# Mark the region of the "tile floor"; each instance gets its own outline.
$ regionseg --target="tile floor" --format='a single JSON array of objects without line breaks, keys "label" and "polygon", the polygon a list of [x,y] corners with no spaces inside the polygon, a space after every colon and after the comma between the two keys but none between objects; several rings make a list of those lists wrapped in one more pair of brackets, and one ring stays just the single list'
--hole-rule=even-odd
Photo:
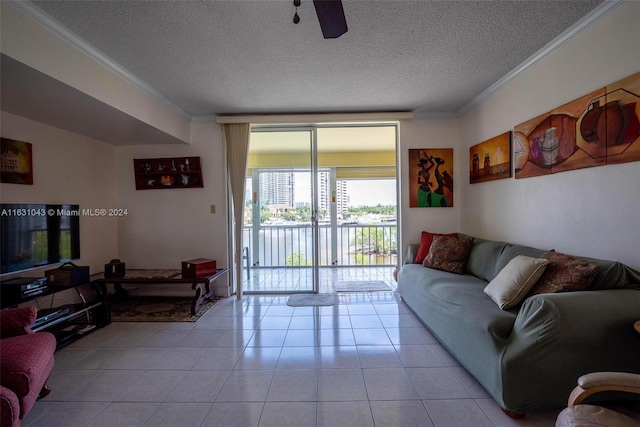
[{"label": "tile floor", "polygon": [[439,426],[553,426],[558,411],[529,414],[521,422],[508,418],[478,384],[416,319],[394,291],[340,295],[340,305],[328,307],[288,307],[286,296],[246,296],[240,300],[230,298],[221,300],[196,323],[113,323],[56,352],[56,364],[50,380],[52,395],[39,401],[23,422],[24,426],[222,426],[229,427],[258,426]]}]

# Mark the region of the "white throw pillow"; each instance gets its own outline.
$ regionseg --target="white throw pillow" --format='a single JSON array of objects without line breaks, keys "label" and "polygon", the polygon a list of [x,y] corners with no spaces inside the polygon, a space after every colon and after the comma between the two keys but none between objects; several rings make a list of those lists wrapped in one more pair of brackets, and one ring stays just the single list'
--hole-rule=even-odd
[{"label": "white throw pillow", "polygon": [[544,259],[518,255],[509,262],[485,288],[484,292],[503,310],[510,308],[521,302],[542,275],[549,261]]}]

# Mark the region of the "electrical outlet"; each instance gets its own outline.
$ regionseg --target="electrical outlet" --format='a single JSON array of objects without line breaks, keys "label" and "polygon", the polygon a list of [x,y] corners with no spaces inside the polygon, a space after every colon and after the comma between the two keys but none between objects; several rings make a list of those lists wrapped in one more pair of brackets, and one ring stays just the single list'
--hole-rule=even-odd
[{"label": "electrical outlet", "polygon": [[211,214],[215,214],[216,212],[216,205],[210,205],[210,210]]}]

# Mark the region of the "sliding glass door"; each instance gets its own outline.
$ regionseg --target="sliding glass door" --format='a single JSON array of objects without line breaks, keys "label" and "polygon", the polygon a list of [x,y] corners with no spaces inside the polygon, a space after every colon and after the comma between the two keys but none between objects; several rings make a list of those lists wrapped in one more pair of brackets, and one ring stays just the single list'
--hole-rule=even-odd
[{"label": "sliding glass door", "polygon": [[312,126],[307,128],[257,127],[252,128],[249,148],[243,234],[243,251],[245,266],[243,273],[243,289],[249,293],[335,292],[337,282],[381,280],[393,285],[392,270],[397,264],[397,209],[396,148],[397,127],[392,124],[371,124],[365,125],[345,124],[340,126]]},{"label": "sliding glass door", "polygon": [[[246,208],[243,242],[247,267],[243,278],[246,292],[288,293],[297,292],[317,292],[318,238],[318,215],[316,147],[314,129],[283,129],[267,128],[252,131],[249,149],[247,179],[248,202]],[[256,268],[260,269],[260,275],[251,273]]]}]

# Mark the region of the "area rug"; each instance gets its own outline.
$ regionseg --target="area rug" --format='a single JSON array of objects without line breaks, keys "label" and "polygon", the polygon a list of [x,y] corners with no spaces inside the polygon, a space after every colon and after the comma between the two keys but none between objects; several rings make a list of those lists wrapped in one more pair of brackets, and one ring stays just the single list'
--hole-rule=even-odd
[{"label": "area rug", "polygon": [[192,298],[176,297],[157,297],[134,297],[124,301],[113,303],[111,307],[111,320],[114,322],[195,322],[211,308],[216,302],[216,300],[205,303],[196,315],[191,315],[191,310]]},{"label": "area rug", "polygon": [[392,290],[385,282],[381,281],[348,281],[344,282],[336,282],[335,287],[337,292],[365,292],[386,291],[390,291]]},{"label": "area rug", "polygon": [[304,306],[331,306],[338,303],[337,295],[333,294],[296,294],[290,296],[287,302],[287,305],[295,307]]}]

